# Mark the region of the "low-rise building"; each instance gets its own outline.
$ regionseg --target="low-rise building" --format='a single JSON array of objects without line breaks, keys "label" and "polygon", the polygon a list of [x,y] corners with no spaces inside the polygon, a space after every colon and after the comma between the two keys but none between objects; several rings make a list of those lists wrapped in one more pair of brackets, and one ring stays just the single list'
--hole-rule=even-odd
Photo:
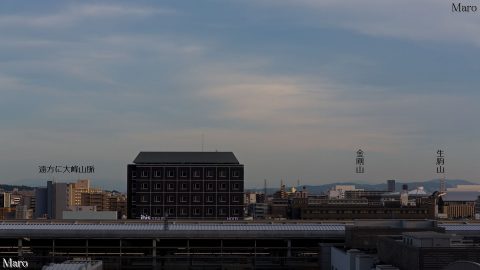
[{"label": "low-rise building", "polygon": [[476,205],[479,200],[480,196],[480,192],[476,191],[449,191],[442,197],[443,205],[443,214],[446,214],[447,219],[463,219],[465,218],[470,219],[474,219],[477,212]]},{"label": "low-rise building", "polygon": [[480,246],[476,243],[458,236],[443,233],[433,232],[405,232],[401,237],[387,236],[381,237],[378,242],[378,256],[381,262],[391,264],[401,269],[416,270],[433,270],[442,269],[446,266],[457,261],[470,261],[480,263]]}]

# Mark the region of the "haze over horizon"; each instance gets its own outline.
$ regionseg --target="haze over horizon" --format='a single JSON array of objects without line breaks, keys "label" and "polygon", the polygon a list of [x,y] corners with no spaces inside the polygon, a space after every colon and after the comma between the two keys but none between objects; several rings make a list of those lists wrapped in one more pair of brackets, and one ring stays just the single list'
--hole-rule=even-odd
[{"label": "haze over horizon", "polygon": [[[451,1],[425,0],[421,5],[416,1],[331,1],[292,0],[200,1],[11,1],[0,2],[0,184],[29,184],[37,178],[41,187],[52,175],[39,173],[38,165],[95,165],[94,175],[57,174],[53,176],[60,181],[73,181],[79,178],[90,178],[95,186],[123,190],[126,185],[126,167],[140,151],[201,151],[203,133],[206,151],[232,151],[246,168],[245,187],[261,187],[265,178],[274,183],[284,180],[295,183],[298,178],[306,184],[321,184],[354,180],[380,182],[390,179],[432,179],[441,177],[435,173],[436,150],[443,149],[446,153],[446,177],[479,183],[480,139],[479,115],[480,43],[478,14],[456,14],[451,11]],[[360,148],[365,151],[366,174],[355,174],[355,151]]]}]

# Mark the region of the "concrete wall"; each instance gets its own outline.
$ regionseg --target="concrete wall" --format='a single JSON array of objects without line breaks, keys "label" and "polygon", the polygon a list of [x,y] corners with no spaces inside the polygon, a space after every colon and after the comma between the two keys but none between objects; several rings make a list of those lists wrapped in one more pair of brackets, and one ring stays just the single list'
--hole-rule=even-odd
[{"label": "concrete wall", "polygon": [[115,211],[63,211],[62,216],[63,214],[63,219],[88,220],[116,220],[117,218],[117,212]]}]

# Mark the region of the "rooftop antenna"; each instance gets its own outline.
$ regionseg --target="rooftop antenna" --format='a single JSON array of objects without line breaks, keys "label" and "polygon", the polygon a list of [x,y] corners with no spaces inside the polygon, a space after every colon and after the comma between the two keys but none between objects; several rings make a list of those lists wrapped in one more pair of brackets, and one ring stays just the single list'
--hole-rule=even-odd
[{"label": "rooftop antenna", "polygon": [[264,179],[264,193],[266,199],[267,193],[267,179]]}]

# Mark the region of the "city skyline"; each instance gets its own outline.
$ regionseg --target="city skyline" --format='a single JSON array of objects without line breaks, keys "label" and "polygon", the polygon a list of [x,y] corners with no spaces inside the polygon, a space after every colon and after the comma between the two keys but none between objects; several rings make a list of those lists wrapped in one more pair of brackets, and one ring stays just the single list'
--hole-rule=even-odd
[{"label": "city skyline", "polygon": [[[293,185],[299,179],[305,184],[321,184],[344,181],[427,180],[441,177],[435,171],[436,150],[445,150],[446,177],[479,182],[478,163],[480,128],[475,124],[478,114],[480,57],[476,53],[480,44],[476,27],[480,22],[479,15],[452,13],[450,1],[426,1],[422,6],[412,0],[396,3],[371,0],[361,1],[264,1],[206,1],[201,4],[194,1],[148,1],[62,2],[46,1],[2,2],[0,12],[0,95],[0,180],[6,184],[44,185],[51,175],[38,174],[38,165],[94,164],[94,175],[54,175],[61,182],[86,177],[103,188],[126,190],[126,165],[142,151],[232,151],[245,166],[245,184],[247,188],[263,186],[263,179],[278,183],[281,178]],[[365,174],[355,174],[355,151],[360,148],[365,151]]]}]

